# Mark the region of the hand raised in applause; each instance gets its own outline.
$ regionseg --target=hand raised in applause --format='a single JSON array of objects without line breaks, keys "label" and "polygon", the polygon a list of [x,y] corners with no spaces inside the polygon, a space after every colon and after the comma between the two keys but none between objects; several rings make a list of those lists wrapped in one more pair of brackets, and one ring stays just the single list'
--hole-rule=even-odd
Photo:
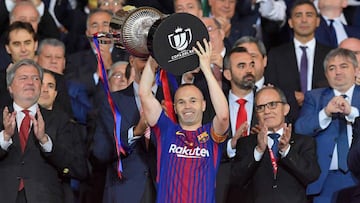
[{"label": "hand raised in applause", "polygon": [[244,123],[240,125],[240,126],[235,133],[236,134],[232,137],[231,141],[231,145],[232,149],[235,149],[237,142],[239,138],[244,137],[244,132],[247,131],[248,127],[248,123],[246,122],[244,122]]},{"label": "hand raised in applause", "polygon": [[260,125],[260,130],[258,134],[257,135],[257,143],[256,150],[260,153],[264,153],[267,147],[268,140],[267,131],[268,133],[268,128],[264,125]]},{"label": "hand raised in applause", "polygon": [[34,133],[36,138],[38,139],[41,144],[45,144],[48,140],[48,137],[45,132],[45,123],[39,108],[37,108],[36,113],[37,114],[37,118],[33,117],[35,116],[30,115],[31,120],[33,124]]},{"label": "hand raised in applause", "polygon": [[289,143],[290,141],[292,130],[292,124],[288,124],[284,123],[284,125],[283,130],[284,128],[283,134],[280,138],[279,145],[278,147],[279,151],[284,152],[287,150],[290,145]]},{"label": "hand raised in applause", "polygon": [[4,139],[5,141],[9,141],[12,136],[13,136],[16,125],[16,113],[15,111],[11,113],[9,111],[8,107],[5,107],[3,111],[3,121],[4,129],[3,133]]}]

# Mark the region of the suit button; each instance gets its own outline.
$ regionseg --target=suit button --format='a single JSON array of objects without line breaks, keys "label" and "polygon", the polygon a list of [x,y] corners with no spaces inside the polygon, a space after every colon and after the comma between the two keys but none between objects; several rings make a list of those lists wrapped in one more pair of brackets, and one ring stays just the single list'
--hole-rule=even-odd
[{"label": "suit button", "polygon": [[20,178],[22,177],[17,177],[18,180],[22,179]]},{"label": "suit button", "polygon": [[26,163],[23,161],[22,160],[21,165],[24,165]]},{"label": "suit button", "polygon": [[144,172],[144,173],[147,178],[149,176],[149,172],[147,171]]}]

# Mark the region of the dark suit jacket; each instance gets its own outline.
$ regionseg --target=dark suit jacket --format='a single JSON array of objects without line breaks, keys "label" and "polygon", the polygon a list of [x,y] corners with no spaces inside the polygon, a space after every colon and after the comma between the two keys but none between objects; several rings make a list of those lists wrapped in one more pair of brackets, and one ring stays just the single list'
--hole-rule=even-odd
[{"label": "dark suit jacket", "polygon": [[348,166],[350,171],[359,179],[360,179],[360,135],[360,117],[358,117],[355,121],[353,125],[353,138],[352,142],[351,147],[348,154]]},{"label": "dark suit jacket", "polygon": [[[76,166],[75,171],[72,170],[72,165],[81,161],[78,156],[73,154],[76,146],[72,146],[71,136],[75,136],[69,126],[69,120],[66,114],[59,113],[53,114],[41,108],[41,110],[45,123],[45,131],[51,138],[53,145],[52,151],[48,153],[43,151],[38,141],[34,135],[33,129],[31,129],[24,154],[21,151],[18,131],[16,126],[15,132],[12,138],[13,142],[7,152],[0,148],[0,195],[3,202],[15,202],[17,196],[20,177],[24,179],[25,190],[27,202],[32,203],[47,203],[51,202],[56,203],[63,203],[63,193],[61,183],[59,178],[59,174],[63,174],[65,168],[70,169],[68,175],[73,176],[78,176],[78,178],[85,178],[87,174]],[[13,111],[12,105],[9,106],[10,111]],[[2,122],[0,129],[4,129]]]},{"label": "dark suit jacket", "polygon": [[[294,44],[293,41],[270,50],[268,57],[268,62],[267,67],[264,74],[265,78],[265,84],[270,83],[284,91],[285,94],[291,107],[288,117],[289,122],[294,122],[298,116],[298,112],[300,108],[295,98],[294,91],[301,91],[299,68],[298,68]],[[318,43],[316,43],[315,50],[315,54],[313,64],[313,69],[312,88],[326,87],[328,84],[324,74],[323,61],[326,55],[331,49],[331,48],[325,46]]]},{"label": "dark suit jacket", "polygon": [[[298,119],[295,124],[295,132],[315,137],[317,144],[317,148],[318,162],[320,166],[321,170],[321,174],[318,180],[308,186],[307,193],[310,194],[318,194],[324,186],[324,183],[328,173],[331,161],[334,148],[336,143],[336,139],[339,134],[339,129],[338,122],[332,121],[326,129],[321,129],[319,122],[319,118],[318,114],[328,103],[334,96],[333,88],[322,88],[309,91],[305,94],[305,100]],[[355,86],[352,98],[351,106],[355,107],[360,110],[360,86]]]},{"label": "dark suit jacket", "polygon": [[[274,180],[273,170],[268,149],[265,151],[262,158],[259,162],[256,162],[254,158],[254,150],[257,144],[257,135],[252,135],[239,139],[237,146],[237,153],[232,168],[232,180],[238,182],[239,184],[248,186],[249,191],[247,199],[253,199],[255,203],[267,203],[271,202],[276,203],[296,203],[306,203],[306,185],[317,179],[320,173],[319,167],[317,163],[316,154],[316,148],[315,141],[310,137],[300,136],[293,133],[290,142],[291,147],[289,152],[286,157],[282,158],[278,161],[278,170],[276,179]],[[245,197],[238,197],[240,198],[245,199]],[[272,187],[276,185],[278,187]]]},{"label": "dark suit jacket", "polygon": [[[333,47],[334,48],[331,42],[330,36],[330,32],[329,27],[325,19],[321,16],[320,19],[320,24],[315,33],[315,37],[318,42],[327,46]],[[343,23],[343,26],[347,35],[347,37],[352,37],[360,39],[360,29],[359,27],[344,25]]]},{"label": "dark suit jacket", "polygon": [[[130,145],[128,143],[128,131],[131,126],[136,126],[140,118],[140,114],[136,105],[133,84],[130,84],[129,87],[121,91],[116,92],[112,94],[113,100],[119,109],[121,116],[121,131],[120,133],[121,141],[127,150],[127,155],[121,157],[123,168],[123,178],[120,180],[117,176],[117,158],[115,146],[115,142],[113,137],[114,125],[114,119],[108,103],[105,99],[102,104],[101,111],[98,116],[96,132],[95,132],[93,144],[93,154],[99,161],[107,164],[107,170],[104,197],[103,202],[140,202],[144,192],[146,184],[146,181],[151,175],[150,167],[154,165],[148,162],[155,160],[154,153],[146,151],[145,140],[143,136]],[[154,146],[151,150],[155,151]]]}]

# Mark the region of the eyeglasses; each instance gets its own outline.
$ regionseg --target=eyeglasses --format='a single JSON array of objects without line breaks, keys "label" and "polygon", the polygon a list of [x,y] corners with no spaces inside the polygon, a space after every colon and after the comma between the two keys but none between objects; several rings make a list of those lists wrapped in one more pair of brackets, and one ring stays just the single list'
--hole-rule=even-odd
[{"label": "eyeglasses", "polygon": [[122,5],[122,2],[120,1],[114,1],[112,2],[106,1],[102,2],[99,4],[104,7],[109,7],[111,5],[115,6]]},{"label": "eyeglasses", "polygon": [[124,78],[124,74],[122,73],[114,73],[111,77],[118,79],[123,79]]},{"label": "eyeglasses", "polygon": [[280,101],[274,101],[264,104],[255,106],[255,111],[258,113],[260,113],[265,111],[265,107],[267,107],[269,109],[273,109],[277,108],[277,107],[279,103],[284,104],[284,102]]}]

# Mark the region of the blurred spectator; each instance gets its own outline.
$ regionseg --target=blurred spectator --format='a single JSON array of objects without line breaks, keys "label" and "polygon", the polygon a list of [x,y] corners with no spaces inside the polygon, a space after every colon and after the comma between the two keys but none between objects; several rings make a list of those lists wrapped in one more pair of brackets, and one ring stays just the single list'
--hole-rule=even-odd
[{"label": "blurred spectator", "polygon": [[201,6],[201,0],[174,0],[174,9],[175,13],[179,13],[181,12],[185,13],[189,13],[200,18],[203,16],[203,12]]},{"label": "blurred spectator", "polygon": [[[360,63],[360,39],[354,38],[348,38],[344,40],[339,44],[340,49],[341,48],[347,49],[353,51],[357,59],[358,63]],[[358,85],[360,85],[360,72],[359,67],[356,71],[355,76],[356,78],[355,83]]]},{"label": "blurred spectator", "polygon": [[118,10],[122,9],[125,3],[124,0],[99,0],[98,3],[98,8],[111,11],[114,15]]},{"label": "blurred spectator", "polygon": [[130,69],[131,67],[128,62],[124,61],[118,61],[113,64],[109,70],[108,74],[109,86],[110,91],[113,92],[118,91],[124,89],[131,83],[132,83],[132,80],[130,80],[130,74],[127,75],[127,70],[128,66]]},{"label": "blurred spectator", "polygon": [[318,26],[320,20],[315,7],[311,1],[305,0],[299,0],[295,1],[291,10],[291,17],[288,21],[289,25],[293,30],[294,36],[293,41],[282,45],[278,47],[271,49],[268,56],[268,64],[265,73],[265,84],[269,83],[281,89],[287,96],[288,102],[291,107],[288,117],[289,121],[292,122],[296,120],[299,110],[302,105],[304,98],[304,93],[309,90],[316,88],[328,86],[324,73],[322,65],[324,57],[332,49],[319,43],[315,38],[315,30]]},{"label": "blurred spectator", "polygon": [[347,7],[347,0],[335,0],[331,1],[325,0],[318,0],[318,6],[320,13],[320,24],[315,33],[315,37],[319,42],[323,44],[331,47],[336,48],[340,42],[349,37],[354,37],[360,39],[360,28],[355,27],[344,24],[341,20],[341,18],[343,15],[343,9]]}]

